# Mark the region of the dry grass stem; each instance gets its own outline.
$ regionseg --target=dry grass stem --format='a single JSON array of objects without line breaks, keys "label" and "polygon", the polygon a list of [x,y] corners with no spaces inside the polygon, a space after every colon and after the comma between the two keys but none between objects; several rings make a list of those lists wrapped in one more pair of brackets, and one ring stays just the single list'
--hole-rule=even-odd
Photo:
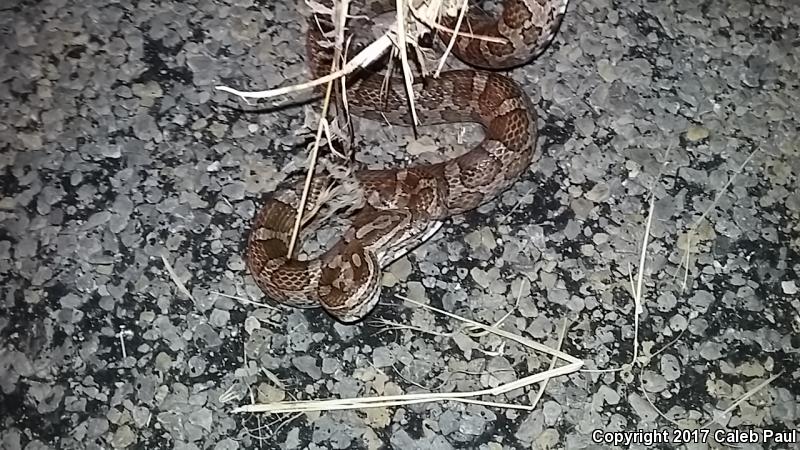
[{"label": "dry grass stem", "polygon": [[719,423],[717,418],[724,416],[728,414],[732,411],[739,405],[768,385],[773,381],[783,374],[783,372],[779,372],[766,380],[760,383],[752,389],[747,392],[733,403],[727,408],[719,413],[719,415],[708,422],[700,428],[707,428],[711,425],[715,423]]},{"label": "dry grass stem", "polygon": [[643,382],[641,376],[641,372],[638,377],[639,381],[639,387],[641,392],[643,396],[647,401],[653,409],[655,411],[665,420],[669,422],[678,429],[685,428],[672,419],[666,416],[661,410],[657,408],[651,397],[648,394],[646,390],[643,385]]},{"label": "dry grass stem", "polygon": [[560,351],[551,348],[532,340],[516,334],[511,333],[501,329],[464,318],[455,314],[424,304],[403,296],[398,295],[397,298],[413,304],[452,318],[473,326],[474,327],[484,329],[505,338],[516,342],[522,345],[553,356],[557,356],[571,364],[578,364],[579,368],[583,363],[583,361]]},{"label": "dry grass stem", "polygon": [[[531,401],[531,407],[534,408],[538,403],[543,395],[547,385],[549,378],[544,380],[540,383],[539,388],[535,396]],[[557,345],[557,350],[561,350],[568,326],[567,318],[564,318],[563,325],[559,334],[559,339]],[[552,356],[550,364],[548,371],[554,370],[557,362],[558,357]]]},{"label": "dry grass stem", "polygon": [[[405,0],[396,0],[398,7],[397,13],[398,21],[390,27],[390,30],[372,42],[350,59],[338,70],[333,71],[328,75],[303,83],[260,91],[245,91],[222,85],[215,86],[215,89],[234,95],[249,103],[249,101],[277,97],[307,90],[326,84],[334,80],[342,78],[376,61],[397,43],[401,55],[406,52],[404,43],[408,41],[403,11],[410,10],[411,16],[430,29],[446,31],[456,36],[466,37],[499,43],[504,43],[503,39],[495,37],[475,34],[458,30],[453,30],[439,24],[435,20],[441,7],[441,0],[433,0],[417,9]],[[463,19],[466,8],[462,6],[459,15],[459,26]],[[452,38],[445,55],[449,54],[453,44]],[[443,56],[437,76],[444,60]],[[346,19],[346,15],[342,15],[342,20]]]},{"label": "dry grass stem", "polygon": [[[308,199],[308,195],[313,178],[317,161],[320,144],[323,133],[328,130],[327,121],[327,114],[333,92],[333,81],[329,81],[327,85],[319,124],[317,128],[315,139],[310,152],[309,159],[308,170],[306,174],[304,187],[298,207],[291,237],[288,247],[286,258],[292,258],[303,219],[305,206]],[[335,72],[338,66],[344,39],[344,33],[346,17],[349,6],[349,0],[341,0],[341,8],[334,9],[339,12],[338,17],[333,17],[336,25],[335,53],[331,65],[330,72]],[[316,204],[321,206],[321,201]]]},{"label": "dry grass stem", "polygon": [[246,101],[250,99],[260,99],[271,98],[311,89],[331,82],[350,74],[363,67],[367,66],[381,57],[393,44],[391,37],[392,32],[388,32],[373,42],[346,63],[342,68],[322,77],[310,81],[305,83],[261,91],[242,91],[226,86],[216,86],[215,89],[226,92],[239,97]]},{"label": "dry grass stem", "polygon": [[163,252],[160,256],[161,256],[162,262],[170,277],[175,284],[179,291],[185,295],[189,299],[197,306],[198,304],[196,300],[190,292],[186,287],[184,283],[179,279],[173,267],[169,262],[166,256]]},{"label": "dry grass stem", "polygon": [[459,30],[455,30],[448,27],[444,26],[437,22],[437,18],[442,7],[442,0],[432,0],[421,8],[416,8],[412,5],[409,5],[409,10],[414,18],[432,30],[442,31],[462,37],[477,39],[489,42],[504,44],[506,40],[498,37],[472,33],[467,31]]},{"label": "dry grass stem", "polygon": [[415,101],[413,93],[413,73],[409,61],[407,51],[406,21],[405,20],[406,14],[405,0],[396,0],[396,31],[397,43],[396,47],[399,53],[402,69],[402,73],[410,109],[412,116],[412,123],[416,125],[419,121],[415,106]]},{"label": "dry grass stem", "polygon": [[[519,287],[517,296],[514,307],[508,311],[497,321],[493,325],[494,327],[498,327],[516,311],[519,306],[524,286],[527,281],[524,278]],[[467,331],[471,337],[481,337],[490,333],[484,330],[479,332],[474,331],[474,327],[467,326]]]},{"label": "dry grass stem", "polygon": [[641,248],[639,265],[637,275],[637,281],[635,286],[631,277],[631,292],[635,303],[634,324],[634,338],[633,355],[630,364],[635,364],[638,355],[639,341],[639,318],[643,311],[642,304],[642,297],[644,285],[643,281],[645,270],[645,265],[651,226],[654,214],[655,201],[655,197],[651,195],[650,205]]},{"label": "dry grass stem", "polygon": [[532,193],[534,189],[539,186],[534,185],[534,186],[530,188],[521,196],[519,196],[517,200],[513,206],[506,214],[502,216],[499,222],[504,224],[509,218],[522,204],[523,199]]},{"label": "dry grass stem", "polygon": [[332,410],[357,409],[396,406],[448,400],[509,408],[531,410],[532,406],[490,402],[475,399],[474,397],[487,396],[497,396],[550,378],[575,372],[583,365],[582,361],[559,350],[553,349],[524,337],[502,330],[490,325],[485,325],[404,297],[398,297],[408,302],[455,319],[477,328],[481,328],[525,346],[566,361],[566,365],[535,374],[492,388],[466,392],[424,393],[356,398],[282,402],[245,405],[234,409],[233,413],[291,413]]},{"label": "dry grass stem", "polygon": [[457,38],[459,34],[463,20],[469,8],[469,0],[463,0],[455,26],[455,29],[450,38],[444,54],[440,59],[439,64],[436,71],[434,76],[437,77],[439,76],[444,66],[446,59],[451,52]]},{"label": "dry grass stem", "polygon": [[244,304],[248,304],[269,309],[277,310],[281,309],[272,305],[265,303],[255,301],[242,297],[228,294],[217,291],[209,291],[210,294],[212,294],[227,298],[232,299]]},{"label": "dry grass stem", "polygon": [[639,322],[643,309],[642,305],[643,301],[644,280],[645,266],[649,239],[652,222],[654,215],[655,197],[651,195],[648,215],[646,221],[644,233],[639,258],[639,265],[635,282],[634,279],[633,270],[629,267],[628,274],[629,278],[630,290],[635,305],[634,314],[634,331],[633,354],[630,362],[619,368],[601,369],[586,369],[581,371],[591,373],[599,373],[616,372],[629,369],[636,363],[638,357],[639,345]]},{"label": "dry grass stem", "polygon": [[[733,174],[725,185],[719,191],[711,205],[706,209],[698,220],[691,227],[687,234],[687,240],[685,254],[682,264],[685,270],[681,289],[685,292],[688,283],[691,249],[692,240],[696,234],[698,228],[707,217],[709,213],[713,210],[736,178],[737,175],[741,173],[755,155],[761,149],[755,148],[748,156],[742,164],[738,167],[737,171]],[[673,277],[673,282],[681,268],[679,264]]]},{"label": "dry grass stem", "polygon": [[439,332],[424,328],[411,325],[403,324],[382,318],[381,318],[370,321],[370,325],[388,330],[408,330],[440,337],[451,337],[455,334],[452,332]]}]

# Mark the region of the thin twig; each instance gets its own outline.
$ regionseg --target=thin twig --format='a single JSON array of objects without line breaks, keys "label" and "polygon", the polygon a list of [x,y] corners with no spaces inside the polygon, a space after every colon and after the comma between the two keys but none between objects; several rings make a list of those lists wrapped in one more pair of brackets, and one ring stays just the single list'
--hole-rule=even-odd
[{"label": "thin twig", "polygon": [[388,32],[366,47],[344,65],[341,69],[319,78],[305,83],[261,91],[242,91],[225,86],[216,86],[215,89],[235,95],[245,100],[250,99],[262,99],[285,95],[295,92],[306,90],[328,83],[346,75],[350,74],[363,67],[365,67],[382,56],[393,45],[391,37],[392,32]]},{"label": "thin twig", "polygon": [[438,313],[461,321],[478,328],[481,328],[508,339],[519,343],[524,346],[558,357],[572,364],[582,365],[583,361],[567,354],[553,349],[537,342],[519,335],[511,333],[495,327],[471,320],[450,312],[428,305],[419,302],[403,296],[398,295],[395,297],[418,306],[434,311]]},{"label": "thin twig", "polygon": [[[317,129],[316,136],[309,157],[309,167],[305,179],[304,188],[300,199],[290,240],[287,251],[286,257],[289,258],[293,257],[295,247],[304,215],[305,207],[308,199],[308,195],[315,171],[321,139],[324,132],[327,128],[327,115],[334,86],[333,81],[330,81],[327,85],[319,123]],[[330,72],[335,72],[338,65],[342,47],[344,40],[344,25],[349,4],[349,0],[342,0],[339,17],[334,17],[334,21],[338,19],[337,28],[337,36],[335,42],[335,54],[331,63]]]},{"label": "thin twig", "polygon": [[399,53],[402,67],[402,72],[408,99],[410,111],[412,116],[412,123],[416,126],[419,122],[415,106],[413,86],[413,76],[408,57],[406,43],[406,23],[405,19],[406,13],[405,0],[396,0],[396,14],[397,20],[396,24],[397,48]]},{"label": "thin twig", "polygon": [[469,7],[469,0],[463,0],[455,26],[454,34],[452,33],[445,51],[443,55],[440,59],[439,64],[435,73],[434,77],[439,77],[440,74],[444,66],[447,57],[450,53],[455,44],[456,40],[459,36],[458,32],[460,29],[464,18]]},{"label": "thin twig", "polygon": [[651,196],[650,206],[644,235],[641,248],[637,280],[636,287],[632,286],[633,290],[632,294],[634,299],[635,306],[634,321],[634,341],[633,354],[631,364],[635,363],[638,355],[639,339],[638,341],[639,318],[643,311],[642,304],[643,282],[647,252],[648,238],[649,238],[652,221],[654,215],[655,197]]},{"label": "thin twig", "polygon": [[[488,35],[476,34],[470,32],[452,29],[439,23],[435,20],[429,17],[429,11],[438,11],[439,7],[435,6],[432,1],[430,8],[424,8],[416,9],[413,5],[409,5],[409,9],[411,12],[413,17],[431,29],[444,32],[453,35],[464,38],[476,39],[488,42],[503,44],[508,42],[506,39]],[[440,2],[438,6],[442,6]],[[434,14],[436,17],[438,14]]]},{"label": "thin twig", "polygon": [[[764,381],[760,383],[741,397],[727,408],[720,413],[719,416],[723,416],[729,413],[739,405],[746,400],[768,385],[784,373],[781,371]],[[716,417],[712,419],[700,428],[708,428],[711,424],[718,423]]]},{"label": "thin twig", "polygon": [[162,262],[170,277],[175,284],[179,291],[192,301],[195,305],[199,307],[197,300],[193,296],[186,287],[185,285],[179,278],[174,270],[173,266],[170,264],[166,256],[163,252],[160,256],[161,256]]},{"label": "thin twig", "polygon": [[[547,385],[549,378],[544,380],[540,384],[539,389],[535,397],[531,401],[531,407],[534,408],[538,403],[543,395]],[[568,326],[567,318],[565,317],[563,321],[563,325],[559,334],[559,337],[556,349],[561,350]],[[551,360],[549,370],[553,370],[557,362],[557,358],[553,357]]]},{"label": "thin twig", "polygon": [[653,401],[644,388],[642,377],[640,372],[639,374],[639,385],[641,392],[643,396],[648,402],[651,406],[661,417],[674,425],[678,429],[683,428],[676,421],[666,416],[662,411],[658,409]]},{"label": "thin twig", "polygon": [[446,400],[485,404],[523,409],[531,408],[518,405],[512,406],[502,403],[484,403],[473,398],[487,395],[496,396],[557,376],[568,374],[576,371],[582,366],[583,361],[561,351],[543,345],[522,336],[508,332],[489,325],[482,324],[442,310],[401,296],[403,300],[458,320],[476,327],[485,329],[493,333],[517,342],[525,346],[567,361],[566,365],[543,372],[527,376],[517,380],[491,388],[466,392],[449,392],[430,394],[425,393],[342,399],[334,399],[318,401],[295,401],[245,405],[234,409],[233,413],[250,412],[279,413],[372,408],[415,404],[434,401],[446,401]]},{"label": "thin twig", "polygon": [[[691,247],[692,239],[696,233],[697,228],[706,218],[710,212],[714,209],[735,179],[738,174],[740,174],[755,155],[760,149],[756,147],[748,156],[717,194],[711,205],[705,210],[701,216],[692,226],[687,234],[686,249],[685,257],[683,260],[684,270],[685,268],[681,290],[685,292],[688,282]],[[680,269],[680,264],[673,277],[673,282],[677,275]]]}]

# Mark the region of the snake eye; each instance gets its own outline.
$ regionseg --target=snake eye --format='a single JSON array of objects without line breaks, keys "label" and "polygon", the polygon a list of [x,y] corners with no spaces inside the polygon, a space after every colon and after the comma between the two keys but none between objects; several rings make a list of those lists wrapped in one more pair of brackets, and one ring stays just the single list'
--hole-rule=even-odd
[{"label": "snake eye", "polygon": [[429,49],[433,47],[434,42],[433,33],[428,31],[422,34],[418,37],[417,41],[420,47]]}]

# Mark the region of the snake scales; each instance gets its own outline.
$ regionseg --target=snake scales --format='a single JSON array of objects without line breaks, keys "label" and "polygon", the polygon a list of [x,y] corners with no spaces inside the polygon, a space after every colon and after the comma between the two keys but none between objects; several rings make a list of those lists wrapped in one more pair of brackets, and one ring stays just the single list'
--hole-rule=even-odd
[{"label": "snake scales", "polygon": [[[354,322],[364,317],[377,304],[381,289],[381,269],[432,236],[446,218],[475,208],[508,188],[536,158],[537,117],[528,97],[516,82],[498,73],[476,70],[455,70],[414,85],[416,111],[423,125],[474,121],[484,127],[484,140],[465,154],[443,162],[400,169],[362,170],[354,173],[367,202],[353,217],[350,226],[339,241],[320,256],[306,260],[286,257],[300,195],[297,187],[275,192],[256,215],[247,245],[246,260],[248,268],[260,288],[271,298],[286,305],[297,307],[322,307],[341,322]],[[505,0],[497,18],[470,11],[460,30],[503,39],[502,43],[463,37],[456,40],[452,53],[472,66],[494,69],[510,68],[526,63],[541,52],[552,39],[566,10],[567,0]],[[382,89],[383,75],[369,74],[350,84],[347,93],[350,111],[356,115],[408,126],[411,118],[402,82],[396,82]],[[307,57],[315,76],[321,75],[331,57],[331,51],[323,47],[319,23],[326,23],[327,18],[314,16],[309,23]],[[306,210],[314,207],[324,186],[324,181],[314,181]],[[456,20],[447,20],[443,25],[453,28]],[[450,34],[441,31],[446,42]]]}]

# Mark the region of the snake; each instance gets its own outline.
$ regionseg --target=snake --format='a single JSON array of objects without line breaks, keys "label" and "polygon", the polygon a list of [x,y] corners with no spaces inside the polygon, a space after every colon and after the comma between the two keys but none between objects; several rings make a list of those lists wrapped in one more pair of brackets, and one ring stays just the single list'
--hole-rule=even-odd
[{"label": "snake", "polygon": [[[536,110],[521,86],[512,79],[498,72],[526,64],[544,51],[555,35],[565,13],[568,0],[504,0],[496,16],[470,7],[459,29],[469,31],[469,35],[457,34],[451,53],[473,68],[447,71],[413,84],[414,108],[421,124],[478,123],[484,130],[483,140],[464,154],[444,161],[401,168],[359,169],[353,174],[366,202],[350,217],[350,222],[338,241],[318,256],[300,259],[296,249],[289,255],[290,241],[301,200],[302,183],[273,192],[255,215],[246,246],[245,263],[257,286],[271,299],[286,306],[301,308],[323,308],[335,319],[344,323],[360,322],[376,306],[382,291],[382,270],[433,236],[447,219],[482,205],[510,187],[541,155],[536,146],[538,132]],[[412,116],[403,82],[384,83],[384,75],[376,71],[368,71],[353,80],[348,79],[347,98],[350,114],[403,126],[412,126]],[[315,11],[310,18],[306,41],[306,58],[314,77],[324,75],[333,56],[331,47],[324,45],[325,32],[332,30],[330,16]],[[330,180],[320,177],[311,182],[304,214],[317,207]],[[457,22],[455,18],[445,18],[436,32],[443,42],[449,42]]]}]

